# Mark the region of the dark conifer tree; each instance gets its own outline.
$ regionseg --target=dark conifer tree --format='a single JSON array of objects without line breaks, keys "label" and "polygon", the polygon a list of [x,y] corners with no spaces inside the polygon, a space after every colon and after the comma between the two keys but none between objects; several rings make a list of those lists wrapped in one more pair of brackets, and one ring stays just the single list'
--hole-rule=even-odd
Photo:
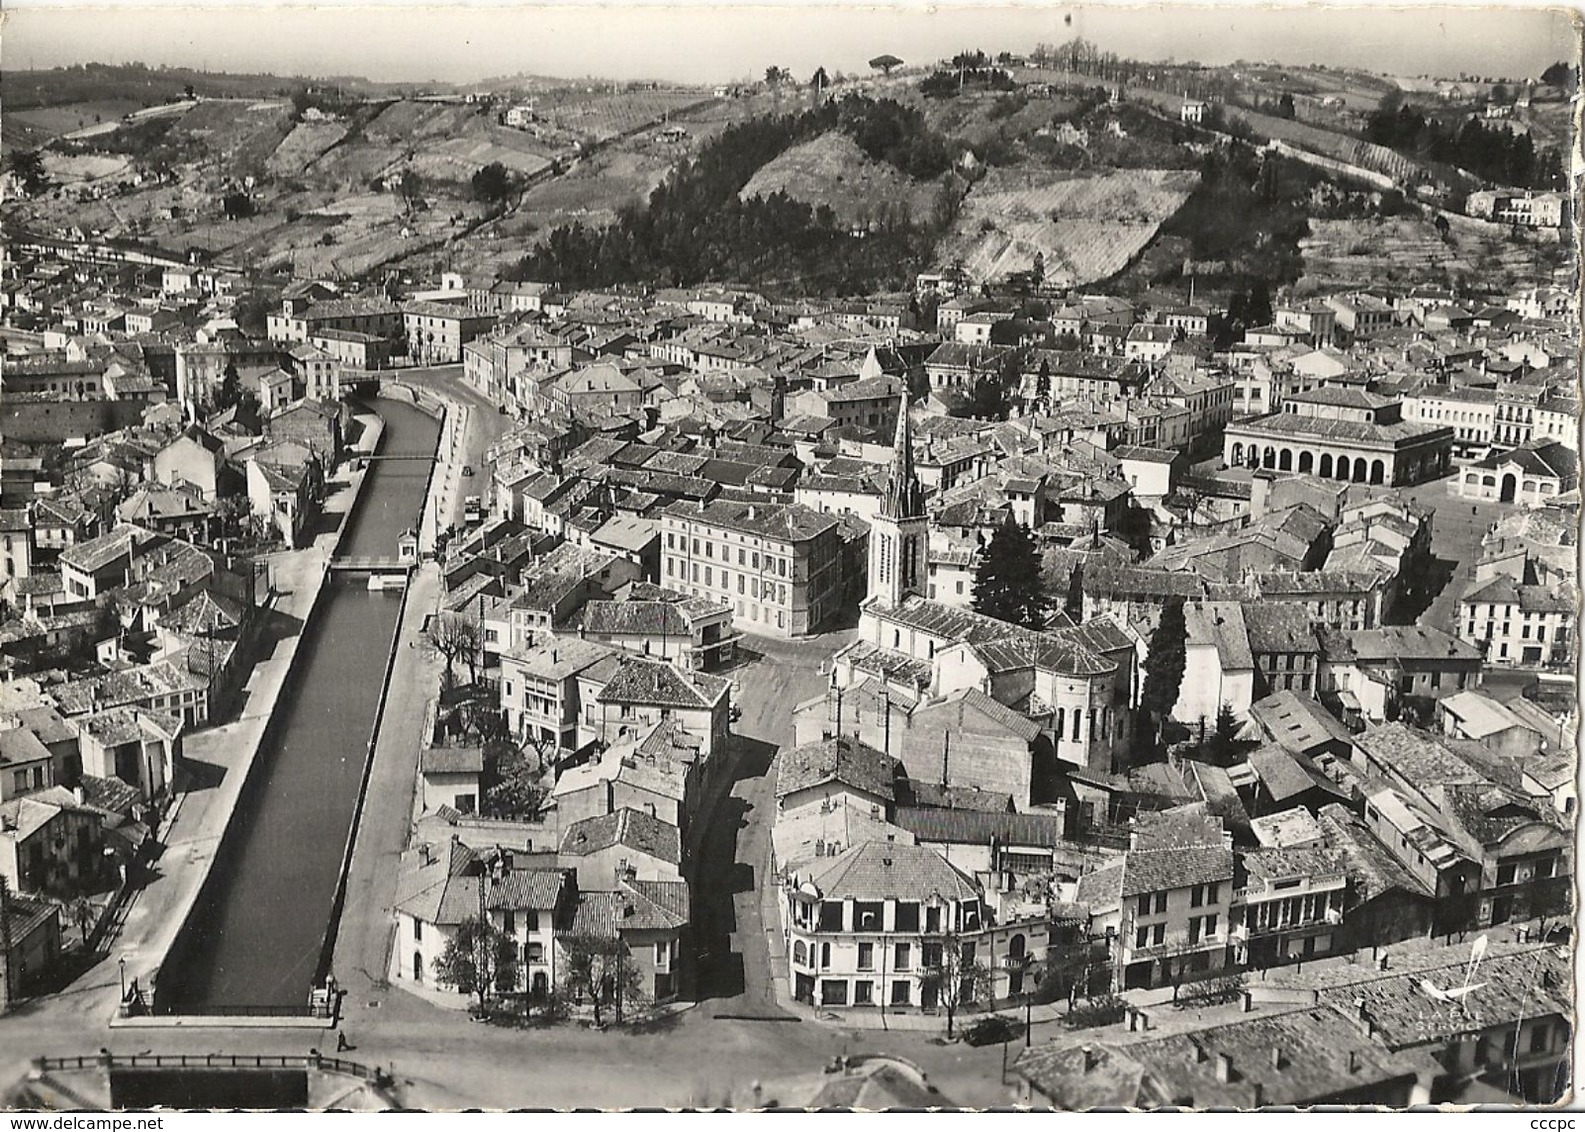
[{"label": "dark conifer tree", "polygon": [[1144,667],[1145,673],[1140,699],[1140,708],[1154,718],[1157,734],[1177,701],[1184,676],[1186,660],[1186,627],[1183,599],[1168,600],[1163,609],[1159,623],[1152,635]]},{"label": "dark conifer tree", "polygon": [[971,607],[977,612],[1031,629],[1044,628],[1046,621],[1046,601],[1043,586],[1040,558],[1029,530],[1009,518],[993,535],[976,568]]}]

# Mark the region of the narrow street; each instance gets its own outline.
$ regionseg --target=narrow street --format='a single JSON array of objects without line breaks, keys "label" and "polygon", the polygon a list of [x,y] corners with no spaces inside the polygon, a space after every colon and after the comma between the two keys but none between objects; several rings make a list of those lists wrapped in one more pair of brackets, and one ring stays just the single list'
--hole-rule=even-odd
[{"label": "narrow street", "polygon": [[826,683],[820,666],[852,636],[841,632],[794,643],[750,636],[739,647],[743,663],[725,674],[737,682],[732,701],[743,710],[734,737],[733,781],[729,792],[698,820],[703,832],[694,858],[700,863],[693,890],[701,1008],[718,1017],[786,1018],[791,1016],[775,1003],[771,951],[766,934],[777,926],[765,922],[763,897],[775,810],[774,759],[778,749],[793,742],[792,711],[797,704],[819,694]]},{"label": "narrow street", "polygon": [[460,476],[448,514],[441,525],[461,525],[466,496],[484,494],[488,469],[484,453],[516,423],[513,418],[498,411],[498,407],[473,389],[463,380],[463,366],[453,365],[387,371],[382,376],[426,391],[464,406],[469,410],[468,423],[455,464],[459,472],[464,468],[473,468],[473,476]]}]

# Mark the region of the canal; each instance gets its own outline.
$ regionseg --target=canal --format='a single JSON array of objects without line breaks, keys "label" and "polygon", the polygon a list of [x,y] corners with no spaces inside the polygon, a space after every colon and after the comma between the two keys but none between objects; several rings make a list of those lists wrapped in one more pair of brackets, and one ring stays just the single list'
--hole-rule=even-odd
[{"label": "canal", "polygon": [[[328,583],[299,648],[296,667],[276,706],[276,715],[214,865],[211,879],[162,967],[157,1008],[162,1012],[225,1012],[224,1007],[303,1007],[318,971],[400,607],[397,591],[372,592],[353,582]],[[340,555],[393,558],[400,533],[418,522],[431,466],[430,462],[373,461],[337,551]],[[382,398],[372,406],[386,423],[381,454],[434,453],[439,439],[439,422],[407,403]]]}]

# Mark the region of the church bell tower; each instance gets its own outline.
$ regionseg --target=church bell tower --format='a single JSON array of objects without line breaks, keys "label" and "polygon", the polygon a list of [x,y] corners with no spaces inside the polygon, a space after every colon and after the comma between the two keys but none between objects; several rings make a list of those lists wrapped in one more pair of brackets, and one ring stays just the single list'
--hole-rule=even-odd
[{"label": "church bell tower", "polygon": [[897,604],[910,594],[928,595],[928,521],[925,505],[925,493],[915,470],[906,390],[901,394],[894,439],[894,451],[878,513],[872,523],[869,543],[867,599],[878,598],[889,604]]}]

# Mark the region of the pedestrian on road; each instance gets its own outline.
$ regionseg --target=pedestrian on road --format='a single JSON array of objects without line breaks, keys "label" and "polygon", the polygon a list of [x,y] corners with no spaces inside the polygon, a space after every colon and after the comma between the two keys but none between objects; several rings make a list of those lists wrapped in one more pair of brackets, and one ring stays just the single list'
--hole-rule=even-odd
[{"label": "pedestrian on road", "polygon": [[343,1030],[338,1029],[337,1038],[337,1052],[344,1052],[353,1048],[348,1041]]}]

